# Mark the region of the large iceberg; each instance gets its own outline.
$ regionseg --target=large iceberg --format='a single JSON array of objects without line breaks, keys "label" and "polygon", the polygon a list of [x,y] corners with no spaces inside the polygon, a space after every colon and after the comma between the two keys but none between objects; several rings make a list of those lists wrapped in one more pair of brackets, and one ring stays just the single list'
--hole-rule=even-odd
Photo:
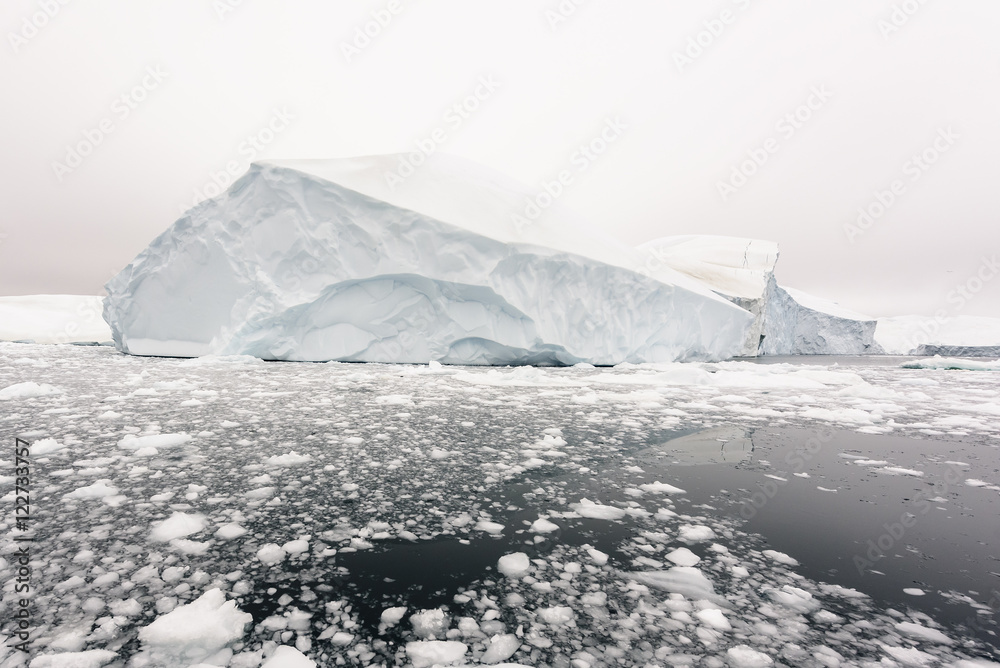
[{"label": "large iceberg", "polygon": [[766,303],[769,295],[768,288],[779,253],[778,244],[774,242],[745,238],[708,235],[685,235],[659,238],[639,246],[637,250],[647,255],[647,266],[654,277],[666,269],[680,272],[707,285],[716,293],[751,313],[754,318],[746,333],[740,356],[758,356],[764,333]]},{"label": "large iceberg", "polygon": [[642,245],[637,249],[646,255],[651,276],[665,268],[680,272],[703,283],[716,293],[751,313],[753,318],[739,355],[750,357],[761,355],[842,355],[881,354],[883,349],[874,341],[876,319],[846,309],[835,303],[794,289],[778,286],[774,274],[779,252],[778,243],[745,238],[704,235],[686,235],[660,238]]},{"label": "large iceberg", "polygon": [[[741,353],[755,317],[696,279],[668,267],[644,273],[645,255],[595,231],[542,195],[468,161],[436,153],[400,183],[397,155],[338,160],[256,163],[228,191],[191,209],[108,283],[104,311],[118,349],[131,354],[186,357],[213,354],[250,354],[264,359],[475,364],[602,364],[724,359]],[[525,218],[531,204],[550,204],[540,216]]]},{"label": "large iceberg", "polygon": [[875,340],[877,320],[845,308],[834,302],[817,297],[798,290],[778,286],[772,274],[768,284],[760,355],[852,355],[883,354],[883,350]]},{"label": "large iceberg", "polygon": [[950,357],[1000,356],[1000,318],[960,315],[951,316],[943,313],[936,316],[900,316],[879,319],[874,338],[887,353],[903,355],[940,355]]},{"label": "large iceberg", "polygon": [[40,294],[42,295],[10,296],[0,297],[0,340],[11,341],[25,341],[37,343],[95,343],[110,342],[113,335],[102,317],[102,297],[85,295]]}]

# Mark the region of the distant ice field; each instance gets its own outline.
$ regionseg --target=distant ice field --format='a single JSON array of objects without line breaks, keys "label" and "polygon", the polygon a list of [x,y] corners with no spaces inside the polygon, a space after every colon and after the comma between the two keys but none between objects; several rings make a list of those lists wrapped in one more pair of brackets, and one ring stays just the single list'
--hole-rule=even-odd
[{"label": "distant ice field", "polygon": [[[1000,607],[1000,373],[988,364],[971,371],[940,361],[909,369],[884,358],[650,365],[491,368],[408,365],[273,363],[246,357],[208,357],[189,360],[129,357],[108,348],[0,343],[0,434],[7,456],[0,483],[5,509],[14,504],[13,448],[15,435],[31,440],[33,629],[30,656],[38,665],[151,666],[445,665],[610,666],[986,666],[997,660],[996,614]],[[17,531],[10,510],[0,518],[0,582],[5,583],[0,619],[15,609]],[[0,647],[0,665],[20,665],[10,640]]]}]

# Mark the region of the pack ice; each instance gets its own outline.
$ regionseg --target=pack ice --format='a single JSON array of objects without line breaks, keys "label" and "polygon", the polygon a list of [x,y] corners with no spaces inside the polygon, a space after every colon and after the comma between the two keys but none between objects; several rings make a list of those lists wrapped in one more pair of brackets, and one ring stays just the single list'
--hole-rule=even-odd
[{"label": "pack ice", "polygon": [[104,309],[117,349],[131,354],[190,357],[211,354],[246,354],[265,359],[472,364],[602,364],[724,359],[741,353],[753,316],[692,277],[668,267],[643,273],[644,254],[592,230],[555,203],[534,221],[518,215],[535,192],[463,159],[435,154],[402,183],[385,177],[398,165],[397,156],[256,163],[228,191],[189,210],[108,284]]}]

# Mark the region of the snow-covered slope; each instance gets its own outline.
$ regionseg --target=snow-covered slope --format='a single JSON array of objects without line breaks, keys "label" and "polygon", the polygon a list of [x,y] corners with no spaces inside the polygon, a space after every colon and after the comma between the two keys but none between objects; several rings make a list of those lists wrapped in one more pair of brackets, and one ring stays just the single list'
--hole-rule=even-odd
[{"label": "snow-covered slope", "polygon": [[993,318],[964,315],[938,318],[923,316],[902,316],[879,319],[875,338],[887,353],[906,355],[940,354],[947,356],[1000,356],[1000,318]]},{"label": "snow-covered slope", "polygon": [[98,296],[76,295],[32,295],[0,297],[0,340],[13,341],[32,341],[36,343],[94,343],[109,342],[113,339],[110,329],[101,316],[102,308],[102,298]]},{"label": "snow-covered slope", "polygon": [[659,238],[639,246],[637,250],[646,255],[646,268],[650,276],[659,277],[667,270],[680,272],[703,283],[718,294],[751,313],[754,319],[748,330],[740,356],[757,356],[763,330],[768,281],[772,276],[779,252],[778,243],[753,239],[710,235],[684,235]]},{"label": "snow-covered slope", "polygon": [[436,154],[399,187],[391,189],[383,176],[399,163],[393,156],[314,162],[258,163],[227,192],[190,210],[109,283],[104,312],[119,350],[141,355],[198,356],[211,353],[250,354],[266,359],[493,364],[548,364],[646,362],[725,358],[739,353],[752,317],[692,279],[671,270],[652,278],[640,274],[641,258],[635,250],[588,232],[580,222],[554,206],[531,225],[516,224],[515,215],[533,193],[466,161]]},{"label": "snow-covered slope", "polygon": [[760,353],[764,355],[847,355],[880,354],[884,351],[874,340],[876,320],[841,307],[837,303],[813,296],[795,289],[779,287],[772,274],[769,280],[766,298],[766,307]]}]

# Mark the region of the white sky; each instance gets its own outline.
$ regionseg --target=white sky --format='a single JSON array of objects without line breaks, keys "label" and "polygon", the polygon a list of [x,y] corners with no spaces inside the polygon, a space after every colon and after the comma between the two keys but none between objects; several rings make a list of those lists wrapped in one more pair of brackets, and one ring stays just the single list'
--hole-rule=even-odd
[{"label": "white sky", "polygon": [[[535,186],[571,165],[576,147],[596,137],[609,117],[628,125],[619,138],[576,179],[560,200],[631,244],[673,234],[718,234],[771,239],[782,245],[778,281],[873,315],[928,313],[1000,316],[1000,271],[989,264],[1000,252],[1000,8],[996,0],[719,0],[711,2],[648,0],[563,0],[573,14],[552,26],[559,1],[401,0],[390,22],[349,62],[342,47],[390,1],[172,0],[5,0],[0,11],[0,90],[4,91],[0,137],[0,295],[43,293],[103,293],[102,285],[171,223],[231,160],[246,170],[246,137],[267,128],[277,108],[294,119],[257,153],[258,158],[321,158],[407,151],[438,126],[448,131],[439,149],[469,157]],[[770,138],[773,154],[725,202],[717,185]],[[52,165],[102,123],[113,129],[76,168],[58,178]],[[500,84],[458,127],[443,121],[450,107],[472,93],[483,75]],[[899,193],[884,214],[851,240],[845,229],[896,180]],[[730,22],[700,36],[707,47],[682,68],[674,57],[725,11]],[[830,93],[797,129],[779,121],[808,101],[814,88]],[[906,164],[950,128],[953,138],[937,142],[946,151],[924,170]],[[120,99],[145,79],[149,88],[128,112]],[[161,82],[147,75],[148,67],[166,73]]]}]

